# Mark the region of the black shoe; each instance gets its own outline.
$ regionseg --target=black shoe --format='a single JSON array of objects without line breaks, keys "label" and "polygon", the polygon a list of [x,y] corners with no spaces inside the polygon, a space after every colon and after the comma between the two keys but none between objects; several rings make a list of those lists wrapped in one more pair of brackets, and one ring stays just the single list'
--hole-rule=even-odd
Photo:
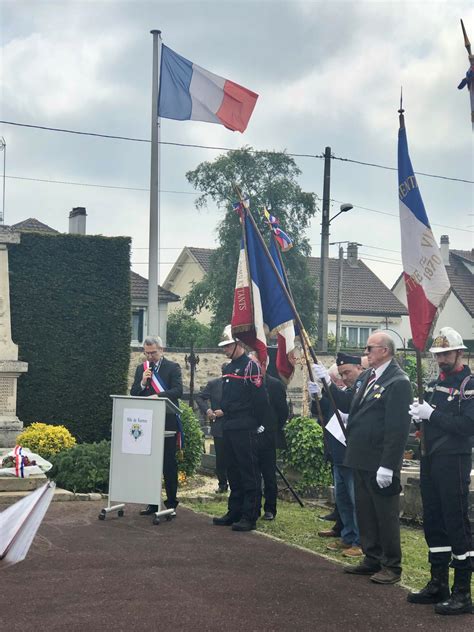
[{"label": "black shoe", "polygon": [[436,604],[434,609],[437,614],[446,615],[455,615],[467,613],[473,613],[473,608],[470,591],[462,592],[453,590],[451,597],[445,601]]},{"label": "black shoe", "polygon": [[224,516],[220,517],[214,517],[213,520],[213,524],[219,526],[229,526],[233,525],[233,523],[237,522],[237,518],[233,517],[231,514],[227,513]]},{"label": "black shoe", "polygon": [[407,599],[408,603],[421,604],[433,604],[449,600],[450,595],[449,584],[449,568],[446,566],[431,566],[431,579],[424,588],[417,592],[408,594]]},{"label": "black shoe", "polygon": [[158,506],[156,505],[147,505],[147,507],[139,512],[140,515],[145,515],[143,516],[150,515],[157,512],[158,510]]},{"label": "black shoe", "polygon": [[344,568],[344,572],[346,573],[358,575],[369,575],[371,576],[381,570],[381,567],[377,565],[373,565],[365,563],[366,562],[362,562],[355,566],[348,566]]},{"label": "black shoe", "polygon": [[275,515],[271,512],[266,510],[263,516],[263,520],[270,521],[271,521],[275,519]]},{"label": "black shoe", "polygon": [[245,531],[250,531],[256,529],[256,523],[245,518],[241,518],[238,522],[234,522],[234,524],[232,524],[232,530],[244,532]]},{"label": "black shoe", "polygon": [[335,521],[337,520],[337,516],[335,512],[334,511],[324,516],[322,516],[321,519],[329,521]]},{"label": "black shoe", "polygon": [[227,487],[221,487],[219,486],[215,491],[216,494],[223,494],[227,493],[228,489]]}]

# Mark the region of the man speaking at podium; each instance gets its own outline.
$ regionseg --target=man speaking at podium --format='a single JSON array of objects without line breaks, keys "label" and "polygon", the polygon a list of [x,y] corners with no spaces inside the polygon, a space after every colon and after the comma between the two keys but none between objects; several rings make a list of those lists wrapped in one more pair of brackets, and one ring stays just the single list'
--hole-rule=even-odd
[{"label": "man speaking at podium", "polygon": [[[178,407],[178,399],[182,396],[183,390],[181,369],[179,365],[163,357],[163,344],[160,337],[147,337],[144,341],[143,345],[146,361],[137,367],[133,384],[129,394],[134,396],[151,397],[165,397]],[[164,449],[163,472],[166,494],[165,505],[167,509],[175,509],[178,504],[177,496],[178,478],[178,470],[176,458],[176,436],[164,438]],[[175,412],[166,412],[165,431],[178,431],[178,425]],[[139,513],[142,515],[149,515],[158,511],[158,505],[149,505]],[[153,374],[157,379],[153,381]]]}]

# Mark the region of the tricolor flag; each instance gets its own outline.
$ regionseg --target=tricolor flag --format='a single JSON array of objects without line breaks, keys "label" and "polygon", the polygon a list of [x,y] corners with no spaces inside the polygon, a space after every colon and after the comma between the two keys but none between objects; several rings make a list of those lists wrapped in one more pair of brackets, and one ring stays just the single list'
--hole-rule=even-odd
[{"label": "tricolor flag", "polygon": [[[295,328],[293,320],[278,329],[277,338],[277,346],[276,367],[281,377],[288,383],[291,379],[294,372]],[[273,238],[270,245],[270,254],[283,281],[286,282],[276,244]]]},{"label": "tricolor flag", "polygon": [[401,110],[398,143],[398,155],[399,201],[401,232],[402,259],[413,343],[418,350],[423,351],[436,320],[438,309],[442,308],[450,288],[450,284],[438,245],[435,240],[423,203],[416,178],[409,157],[404,117]]},{"label": "tricolor flag", "polygon": [[264,207],[264,214],[280,247],[283,252],[290,250],[293,246],[292,240],[280,227],[279,220],[275,216],[271,215],[267,207]]},{"label": "tricolor flag", "polygon": [[162,45],[158,112],[160,117],[178,120],[195,120],[221,124],[234,131],[244,132],[247,126],[258,98],[257,94],[238,84],[212,73],[182,57],[167,46]]},{"label": "tricolor flag", "polygon": [[293,310],[280,284],[279,278],[263,248],[255,228],[245,208],[241,208],[241,214],[243,229],[243,238],[241,244],[234,297],[233,313],[231,322],[233,335],[255,350],[262,367],[266,367],[267,355],[266,334],[274,334],[284,330],[288,325],[293,323]]}]

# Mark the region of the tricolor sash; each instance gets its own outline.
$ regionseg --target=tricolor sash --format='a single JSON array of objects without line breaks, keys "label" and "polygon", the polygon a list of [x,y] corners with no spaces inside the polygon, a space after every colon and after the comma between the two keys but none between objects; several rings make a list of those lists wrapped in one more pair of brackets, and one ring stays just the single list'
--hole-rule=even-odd
[{"label": "tricolor sash", "polygon": [[[162,378],[158,373],[159,369],[159,365],[154,364],[152,371],[152,375],[150,383],[155,393],[159,395],[161,393],[165,392],[168,388]],[[178,429],[176,433],[176,444],[178,450],[184,450],[184,433],[180,415],[176,413],[176,418]],[[150,368],[150,364],[147,360],[143,363],[144,371]]]},{"label": "tricolor sash", "polygon": [[14,449],[15,465],[15,475],[18,477],[24,478],[24,466],[23,461],[22,446],[16,445]]}]

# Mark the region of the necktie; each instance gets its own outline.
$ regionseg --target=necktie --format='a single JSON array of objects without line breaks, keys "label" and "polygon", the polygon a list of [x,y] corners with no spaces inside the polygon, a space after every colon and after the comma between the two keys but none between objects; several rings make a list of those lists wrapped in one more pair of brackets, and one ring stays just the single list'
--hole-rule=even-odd
[{"label": "necktie", "polygon": [[364,393],[364,397],[366,396],[371,389],[374,384],[376,380],[376,374],[374,369],[372,369],[369,380],[368,382]]}]

